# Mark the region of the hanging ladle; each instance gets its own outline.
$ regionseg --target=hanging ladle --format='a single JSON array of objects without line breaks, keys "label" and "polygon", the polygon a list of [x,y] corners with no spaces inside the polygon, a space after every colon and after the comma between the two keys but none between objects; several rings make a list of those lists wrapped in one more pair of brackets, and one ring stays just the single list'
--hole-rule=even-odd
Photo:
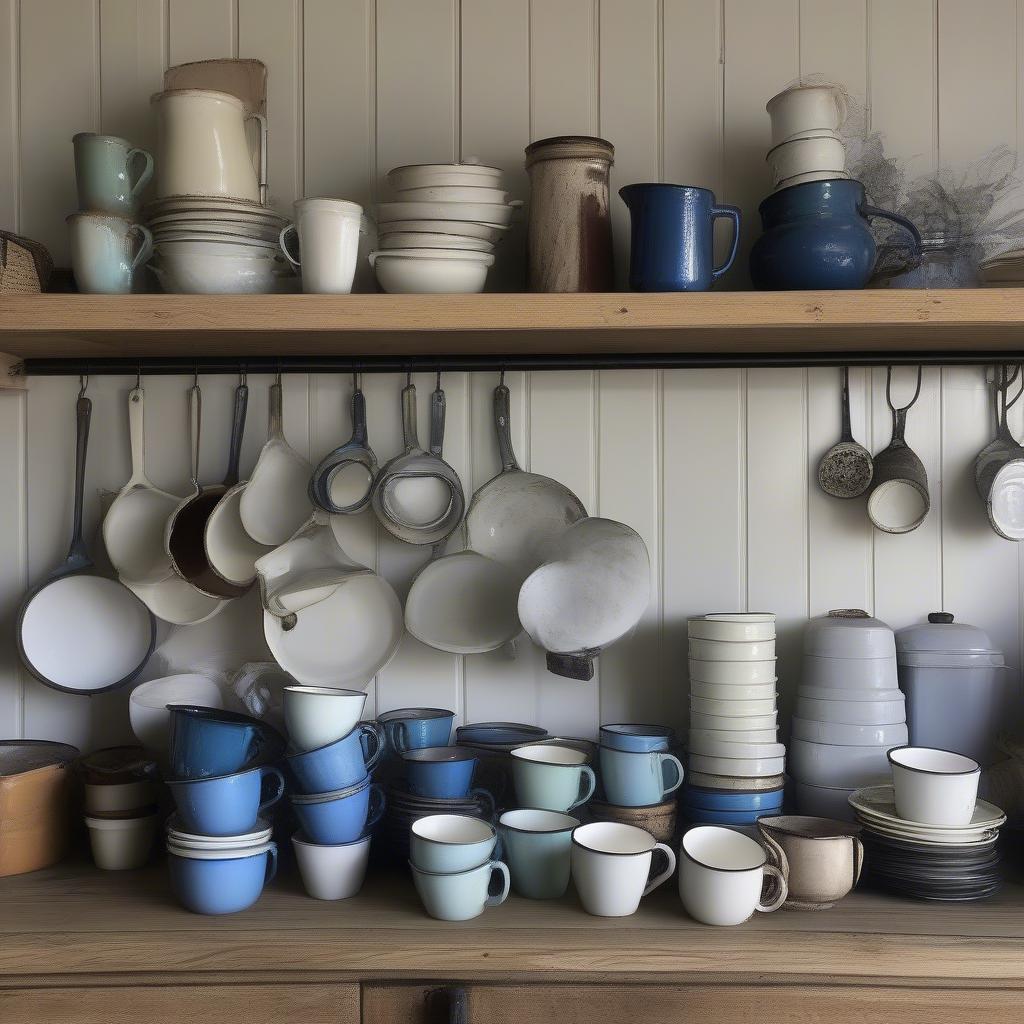
[{"label": "hanging ladle", "polygon": [[351,403],[352,435],[349,440],[328,454],[318,465],[311,476],[308,490],[310,499],[314,505],[329,513],[349,515],[361,512],[369,503],[373,482],[378,470],[377,460],[368,442],[368,436],[365,398],[361,390],[358,375],[354,373]]},{"label": "hanging ladle", "polygon": [[867,506],[870,519],[876,528],[890,534],[908,533],[920,526],[930,510],[930,500],[926,470],[921,460],[905,441],[906,412],[918,401],[922,384],[922,367],[917,367],[917,384],[913,397],[904,407],[893,406],[891,393],[892,367],[887,368],[886,400],[892,415],[892,438],[889,446],[875,457],[873,478]]},{"label": "hanging ladle", "polygon": [[825,493],[837,498],[853,498],[861,495],[870,487],[873,471],[873,461],[870,452],[853,438],[851,425],[849,387],[849,369],[845,365],[842,369],[842,390],[841,438],[824,455],[819,462],[817,474],[819,486]]}]

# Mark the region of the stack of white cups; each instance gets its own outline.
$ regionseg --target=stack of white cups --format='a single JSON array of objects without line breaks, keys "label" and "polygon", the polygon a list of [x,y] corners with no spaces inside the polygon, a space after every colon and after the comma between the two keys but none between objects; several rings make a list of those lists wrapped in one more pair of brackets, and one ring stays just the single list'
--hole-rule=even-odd
[{"label": "stack of white cups", "polygon": [[772,147],[765,156],[771,172],[773,188],[777,190],[812,181],[850,178],[846,168],[846,150],[838,131],[847,114],[845,97],[839,89],[830,85],[795,86],[773,97],[766,106],[772,122]]}]

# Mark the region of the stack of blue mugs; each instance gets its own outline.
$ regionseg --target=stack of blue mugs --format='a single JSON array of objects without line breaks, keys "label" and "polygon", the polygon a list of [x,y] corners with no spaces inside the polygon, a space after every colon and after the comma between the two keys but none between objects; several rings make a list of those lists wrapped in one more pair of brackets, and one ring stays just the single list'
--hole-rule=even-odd
[{"label": "stack of blue mugs", "polygon": [[277,849],[271,838],[271,825],[259,815],[279,800],[284,792],[284,778],[279,770],[267,763],[279,757],[284,746],[280,736],[266,723],[232,711],[188,705],[169,705],[171,777],[167,781],[178,812],[168,822],[167,844],[172,889],[177,899],[190,911],[205,914],[226,914],[243,910],[255,903],[277,869]]},{"label": "stack of blue mugs", "polygon": [[297,685],[284,688],[283,703],[289,746],[285,762],[290,782],[290,803],[301,828],[292,841],[304,885],[311,896],[322,899],[341,899],[358,893],[365,876],[371,838],[369,832],[384,814],[386,803],[382,787],[371,780],[370,772],[384,754],[384,728],[376,723],[359,721],[366,698],[365,692],[336,688]]}]

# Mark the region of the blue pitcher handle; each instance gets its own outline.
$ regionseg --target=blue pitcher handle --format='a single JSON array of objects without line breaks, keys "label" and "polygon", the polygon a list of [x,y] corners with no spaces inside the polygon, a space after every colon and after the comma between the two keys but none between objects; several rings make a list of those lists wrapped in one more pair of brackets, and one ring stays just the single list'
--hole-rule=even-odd
[{"label": "blue pitcher handle", "polygon": [[866,218],[879,217],[895,223],[904,228],[911,236],[914,245],[907,245],[910,253],[906,270],[912,270],[920,264],[921,256],[921,238],[918,228],[908,219],[898,214],[880,209],[869,204],[861,204],[860,209],[861,214]]},{"label": "blue pitcher handle", "polygon": [[[360,722],[360,740],[366,767],[367,774],[375,767],[383,754],[385,747],[385,731],[376,721]],[[373,742],[371,751],[371,737]]]},{"label": "blue pitcher handle", "polygon": [[716,280],[723,274],[730,269],[737,255],[740,233],[741,210],[737,207],[729,205],[714,205],[711,210],[712,222],[719,218],[727,218],[733,222],[733,234],[730,252],[724,264],[720,267],[712,270],[712,280]]}]

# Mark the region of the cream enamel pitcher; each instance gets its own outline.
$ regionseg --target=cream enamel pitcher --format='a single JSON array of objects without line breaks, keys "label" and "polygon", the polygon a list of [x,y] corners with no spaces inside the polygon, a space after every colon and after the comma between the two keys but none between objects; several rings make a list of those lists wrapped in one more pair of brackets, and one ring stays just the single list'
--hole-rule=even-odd
[{"label": "cream enamel pitcher", "polygon": [[[180,89],[157,93],[150,100],[157,110],[159,127],[156,194],[158,198],[177,195],[201,195],[246,200],[263,204],[266,200],[267,131],[265,119],[260,114],[247,113],[241,100],[227,93],[196,89]],[[250,119],[258,122],[260,133],[258,167],[254,167],[245,126]]]}]

